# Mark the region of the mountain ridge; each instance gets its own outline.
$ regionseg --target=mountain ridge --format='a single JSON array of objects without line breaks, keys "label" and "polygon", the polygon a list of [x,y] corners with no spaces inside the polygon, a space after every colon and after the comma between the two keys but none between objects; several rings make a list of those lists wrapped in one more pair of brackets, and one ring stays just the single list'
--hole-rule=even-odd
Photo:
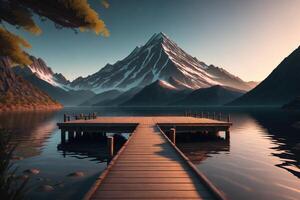
[{"label": "mountain ridge", "polygon": [[32,64],[24,66],[14,65],[13,64],[10,59],[6,57],[2,57],[0,60],[3,66],[10,68],[16,75],[21,76],[35,86],[46,93],[54,99],[59,102],[66,106],[75,106],[92,97],[96,94],[90,91],[80,90],[74,90],[67,85],[71,82],[65,78],[61,73],[54,73],[50,67],[46,63],[43,59],[34,57],[35,56],[30,56],[31,61],[32,59]]},{"label": "mountain ridge", "polygon": [[44,92],[40,90],[36,87],[21,77],[14,74],[10,67],[8,67],[2,63],[0,63],[0,111],[14,111],[37,110],[52,110],[61,109],[62,105],[53,99]]},{"label": "mountain ridge", "polygon": [[299,81],[300,67],[300,46],[293,51],[290,55],[283,59],[283,61],[270,73],[266,79],[265,79],[258,85],[255,88],[239,98],[228,104],[228,105],[239,106],[259,106],[268,105],[281,106],[293,100],[300,95],[300,86]]}]

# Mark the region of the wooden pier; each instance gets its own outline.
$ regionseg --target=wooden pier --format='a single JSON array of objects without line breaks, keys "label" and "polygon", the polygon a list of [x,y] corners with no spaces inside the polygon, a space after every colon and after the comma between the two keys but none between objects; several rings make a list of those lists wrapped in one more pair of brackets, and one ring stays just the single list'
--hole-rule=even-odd
[{"label": "wooden pier", "polygon": [[[179,116],[162,116],[158,117],[99,117],[88,120],[80,120],[68,121],[57,124],[62,131],[62,142],[67,131],[73,135],[75,131],[82,134],[92,131],[97,131],[101,132],[114,131],[124,132],[133,131],[132,135],[110,162],[108,166],[85,196],[84,199],[222,199],[226,199],[223,193],[218,190],[183,154],[175,145],[176,138],[176,134],[192,131],[196,133],[214,134],[224,130],[227,140],[229,137],[229,129],[232,124],[227,121],[222,121],[204,118],[187,117]],[[168,133],[172,137],[166,137]]]}]

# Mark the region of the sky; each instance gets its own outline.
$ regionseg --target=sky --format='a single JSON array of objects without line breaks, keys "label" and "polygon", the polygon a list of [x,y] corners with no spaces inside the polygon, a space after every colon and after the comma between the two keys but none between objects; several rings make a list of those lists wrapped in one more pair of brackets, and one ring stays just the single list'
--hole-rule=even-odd
[{"label": "sky", "polygon": [[100,0],[90,0],[91,7],[95,9],[106,24],[111,34],[106,38],[96,35],[92,32],[81,32],[77,34],[73,30],[67,29],[57,30],[51,21],[42,22],[36,19],[44,32],[39,36],[35,36],[21,30],[14,29],[11,31],[19,34],[30,42],[32,47],[28,52],[34,56],[43,58],[53,71],[61,73],[71,80],[81,76],[85,76],[95,73],[108,63],[112,64],[128,55],[137,46],[143,45],[154,33],[163,32],[167,35],[189,54],[208,64],[212,64],[223,68],[246,81],[260,81],[267,77],[276,66],[295,49],[300,45],[300,0],[168,0],[108,0],[110,6],[107,10],[101,6]]}]

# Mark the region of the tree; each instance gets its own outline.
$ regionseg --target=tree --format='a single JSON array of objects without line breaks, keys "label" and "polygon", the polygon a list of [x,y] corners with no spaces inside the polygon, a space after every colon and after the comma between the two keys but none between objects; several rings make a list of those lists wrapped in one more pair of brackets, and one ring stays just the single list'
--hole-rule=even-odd
[{"label": "tree", "polygon": [[[52,20],[57,28],[69,28],[73,29],[77,32],[78,30],[82,31],[86,31],[90,30],[94,32],[98,35],[109,36],[109,32],[104,22],[96,11],[91,8],[87,0],[0,0],[0,21],[1,25],[0,30],[0,56],[7,56],[14,62],[18,64],[31,64],[31,61],[28,55],[22,48],[31,48],[30,44],[25,40],[19,36],[12,33],[5,28],[5,22],[14,26],[25,30],[33,34],[37,35],[41,34],[42,31],[38,25],[34,22],[33,16],[36,15],[40,17],[43,21],[47,19]],[[102,5],[106,8],[110,7],[107,1],[103,0]]]}]

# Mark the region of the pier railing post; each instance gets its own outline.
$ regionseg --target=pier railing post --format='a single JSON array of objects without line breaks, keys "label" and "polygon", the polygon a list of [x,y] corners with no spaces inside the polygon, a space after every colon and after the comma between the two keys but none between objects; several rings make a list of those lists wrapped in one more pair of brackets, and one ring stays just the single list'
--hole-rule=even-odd
[{"label": "pier railing post", "polygon": [[170,131],[170,139],[174,145],[175,143],[176,145],[176,132],[175,128],[171,128]]},{"label": "pier railing post", "polygon": [[68,121],[67,120],[67,116],[68,115],[64,114],[64,122]]},{"label": "pier railing post", "polygon": [[227,122],[230,122],[230,114],[228,114],[227,118]]},{"label": "pier railing post", "polygon": [[107,138],[108,150],[109,156],[112,158],[114,155],[114,138],[112,136],[108,136]]}]

